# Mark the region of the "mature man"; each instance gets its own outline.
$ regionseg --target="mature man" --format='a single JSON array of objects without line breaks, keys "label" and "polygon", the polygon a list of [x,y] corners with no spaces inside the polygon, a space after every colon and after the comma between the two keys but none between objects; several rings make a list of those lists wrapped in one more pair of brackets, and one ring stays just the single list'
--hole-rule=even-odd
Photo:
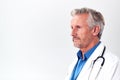
[{"label": "mature man", "polygon": [[71,26],[72,31],[71,36],[72,34],[74,46],[80,49],[77,53],[77,57],[76,57],[74,62],[71,65],[69,69],[68,76],[67,74],[66,80],[120,80],[120,63],[119,59],[106,48],[106,47],[100,40],[104,27],[105,24],[104,19],[101,13],[95,10],[88,8],[83,8],[79,9],[76,9],[72,11],[72,15]]}]

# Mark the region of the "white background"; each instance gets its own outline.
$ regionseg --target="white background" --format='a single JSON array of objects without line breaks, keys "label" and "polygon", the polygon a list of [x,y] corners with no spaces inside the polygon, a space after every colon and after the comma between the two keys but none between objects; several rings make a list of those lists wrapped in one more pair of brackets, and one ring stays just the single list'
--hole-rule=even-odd
[{"label": "white background", "polygon": [[102,37],[102,41],[108,46],[110,50],[118,56],[120,57],[120,52],[119,48],[120,42],[120,36],[119,32],[120,28],[120,9],[119,4],[120,6],[120,1],[118,0],[0,0],[0,80],[63,80],[67,72],[67,68],[74,58],[78,49],[74,48],[71,38],[70,33],[71,32],[70,25],[70,20],[71,18],[70,13],[72,9],[76,8],[87,7],[95,9],[99,11],[104,15],[106,24],[104,32]]}]

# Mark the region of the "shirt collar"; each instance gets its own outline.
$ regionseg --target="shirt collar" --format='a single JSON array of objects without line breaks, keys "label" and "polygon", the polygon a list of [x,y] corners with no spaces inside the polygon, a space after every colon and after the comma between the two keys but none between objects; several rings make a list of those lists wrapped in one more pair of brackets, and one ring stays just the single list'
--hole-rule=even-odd
[{"label": "shirt collar", "polygon": [[84,55],[84,59],[82,59],[82,53],[80,49],[77,54],[78,59],[84,60],[88,59],[97,47],[101,42],[100,40],[94,47],[87,51]]}]

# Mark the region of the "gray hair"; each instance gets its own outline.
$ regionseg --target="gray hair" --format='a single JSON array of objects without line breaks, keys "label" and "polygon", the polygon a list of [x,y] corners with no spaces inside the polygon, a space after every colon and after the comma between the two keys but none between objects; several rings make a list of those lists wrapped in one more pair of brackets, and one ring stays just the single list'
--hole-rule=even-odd
[{"label": "gray hair", "polygon": [[85,13],[90,15],[89,16],[87,22],[89,26],[89,27],[93,28],[92,27],[96,26],[96,25],[100,27],[100,34],[99,32],[98,36],[100,40],[104,27],[105,24],[104,19],[104,18],[101,13],[95,10],[88,8],[82,8],[80,9],[74,9],[71,13],[72,16],[81,14]]}]

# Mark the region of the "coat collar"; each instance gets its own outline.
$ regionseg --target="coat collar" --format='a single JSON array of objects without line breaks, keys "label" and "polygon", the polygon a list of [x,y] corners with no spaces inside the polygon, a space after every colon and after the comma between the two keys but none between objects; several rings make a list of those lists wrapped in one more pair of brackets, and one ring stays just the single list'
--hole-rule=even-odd
[{"label": "coat collar", "polygon": [[86,76],[89,75],[90,69],[91,69],[91,65],[93,61],[94,60],[99,56],[101,55],[104,48],[104,45],[101,43],[96,49],[93,53],[89,58],[85,65],[84,66],[81,72],[78,77],[78,79],[79,80],[79,78],[81,78],[86,75]]}]

